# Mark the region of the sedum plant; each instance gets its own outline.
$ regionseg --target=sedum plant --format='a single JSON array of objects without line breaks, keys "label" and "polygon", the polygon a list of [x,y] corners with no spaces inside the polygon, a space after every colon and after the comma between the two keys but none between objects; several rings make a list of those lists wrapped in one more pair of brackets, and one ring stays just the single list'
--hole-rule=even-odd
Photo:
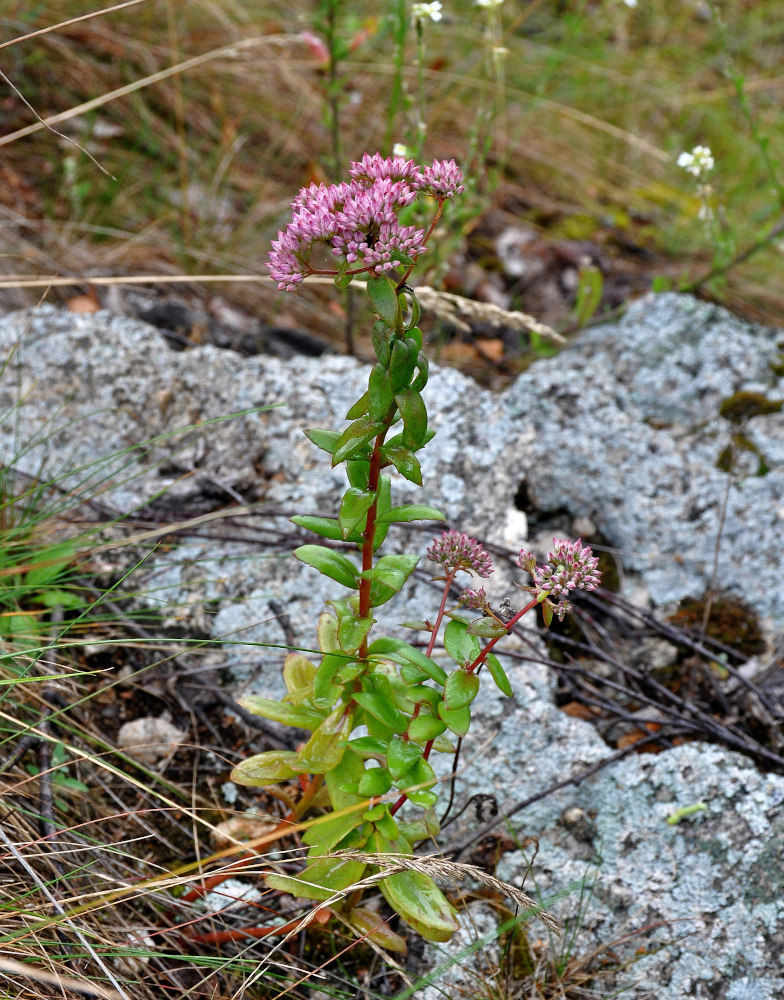
[{"label": "sedum plant", "polygon": [[[351,164],[349,182],[304,188],[293,203],[293,221],[274,243],[268,267],[282,290],[293,291],[310,274],[331,274],[340,289],[362,274],[376,319],[371,332],[376,361],[369,374],[367,390],[349,410],[345,429],[307,429],[311,442],[345,470],[348,483],[336,517],[296,516],[291,520],[323,539],[355,547],[353,557],[333,545],[304,544],[293,555],[342,587],[318,621],[319,663],[295,652],[287,657],[282,670],[287,692],[281,701],[249,696],[241,704],[259,715],[312,733],[298,751],[268,751],[245,760],[232,772],[233,781],[254,787],[297,780],[302,793],[294,816],[321,808],[325,813],[303,833],[310,854],[300,877],[271,873],[267,885],[335,907],[340,898],[346,917],[360,933],[375,933],[379,917],[359,906],[351,887],[375,871],[362,858],[367,855],[412,855],[416,844],[439,833],[437,780],[431,762],[433,752],[454,754],[454,740],[468,733],[482,667],[505,696],[513,690],[492,648],[530,609],[541,605],[546,623],[569,610],[567,599],[574,588],[592,589],[597,585],[596,560],[580,542],[557,541],[546,565],[538,566],[531,553],[521,552],[518,564],[533,576],[525,606],[517,612],[493,613],[482,588],[464,591],[455,607],[449,607],[451,587],[460,572],[486,579],[492,571],[491,558],[479,542],[456,530],[443,531],[428,550],[444,590],[434,619],[406,624],[425,633],[423,646],[373,632],[376,610],[399,594],[421,557],[416,554],[379,554],[392,524],[445,518],[436,508],[417,504],[394,505],[392,472],[421,487],[420,451],[433,436],[422,394],[428,379],[416,295],[405,282],[432,235],[446,202],[463,191],[461,172],[453,161],[436,161],[424,168],[402,157],[384,158],[378,153]],[[390,907],[426,938],[445,942],[457,927],[454,908],[427,873],[406,868],[376,880]],[[410,205],[423,196],[434,200],[432,220],[426,231],[403,224]],[[453,663],[449,670],[433,658],[439,637]]]}]

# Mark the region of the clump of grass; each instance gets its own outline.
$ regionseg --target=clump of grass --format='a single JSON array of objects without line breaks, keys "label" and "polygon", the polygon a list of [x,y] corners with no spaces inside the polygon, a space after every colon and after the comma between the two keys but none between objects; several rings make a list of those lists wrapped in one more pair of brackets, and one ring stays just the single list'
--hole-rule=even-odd
[{"label": "clump of grass", "polygon": [[[389,129],[383,103],[394,79],[401,79],[401,111],[406,93],[426,115],[425,153],[469,162],[477,149],[499,182],[493,204],[539,232],[567,232],[571,220],[590,219],[593,236],[614,257],[632,252],[648,276],[699,277],[711,255],[695,217],[700,205],[674,160],[681,151],[705,142],[714,151],[718,193],[738,251],[754,243],[774,220],[775,206],[766,193],[782,153],[774,94],[776,51],[768,26],[777,9],[774,0],[732,8],[723,27],[691,6],[653,0],[632,10],[619,3],[580,5],[561,13],[538,4],[499,8],[504,74],[487,72],[485,15],[468,0],[453,0],[442,22],[427,25],[419,69],[411,30],[402,65],[388,54],[396,26],[368,0],[341,12],[334,46],[340,49],[340,100],[335,104],[327,67],[302,33],[319,27],[281,3],[228,4],[201,0],[174,11],[147,1],[6,46],[7,78],[27,100],[8,93],[1,207],[17,249],[0,264],[7,276],[61,273],[63,260],[78,274],[150,272],[253,275],[287,208],[290,192],[322,174],[333,157],[336,121],[342,149],[349,157],[384,142]],[[774,240],[710,287],[737,309],[774,319],[784,312],[776,280],[779,252]],[[20,36],[85,13],[75,0],[31,6],[14,0],[3,9],[8,32]],[[232,300],[267,315],[276,311],[266,283],[221,286]],[[326,320],[317,289],[286,308],[302,326]],[[96,157],[105,175],[80,150],[42,128],[30,109],[45,120],[90,103],[96,105],[54,125]],[[486,121],[495,107],[495,130],[477,142],[474,123]],[[342,339],[341,316],[329,320],[336,342]],[[475,224],[466,218],[463,235]]]}]

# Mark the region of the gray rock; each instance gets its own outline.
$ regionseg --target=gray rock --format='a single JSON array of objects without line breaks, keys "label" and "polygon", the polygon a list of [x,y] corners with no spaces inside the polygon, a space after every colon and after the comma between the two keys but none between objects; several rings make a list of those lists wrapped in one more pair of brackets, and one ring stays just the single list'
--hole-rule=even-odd
[{"label": "gray rock", "polygon": [[[715,466],[734,429],[718,412],[722,402],[740,391],[758,392],[775,401],[784,397],[784,378],[781,374],[783,331],[743,323],[722,309],[682,296],[667,294],[634,302],[620,322],[583,333],[568,352],[530,367],[501,398],[510,422],[521,420],[535,429],[527,492],[539,511],[568,511],[589,516],[619,552],[624,567],[641,575],[655,604],[667,604],[689,595],[700,596],[710,581],[727,476]],[[784,620],[784,595],[780,541],[784,527],[784,414],[751,418],[742,430],[765,459],[769,472],[732,482],[722,534],[716,586],[752,596],[757,610],[780,625]]]}]

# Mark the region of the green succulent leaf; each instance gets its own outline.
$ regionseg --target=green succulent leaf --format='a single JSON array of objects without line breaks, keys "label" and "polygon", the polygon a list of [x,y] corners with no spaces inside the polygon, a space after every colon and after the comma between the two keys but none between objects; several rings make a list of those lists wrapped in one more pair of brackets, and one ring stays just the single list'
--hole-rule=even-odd
[{"label": "green succulent leaf", "polygon": [[347,888],[361,879],[366,868],[365,864],[357,861],[338,858],[321,858],[308,864],[304,871],[298,877],[274,874],[267,875],[266,884],[271,888],[281,890],[296,897],[324,901],[337,892]]},{"label": "green succulent leaf", "polygon": [[470,728],[471,714],[469,705],[460,708],[448,709],[443,702],[438,708],[438,712],[441,719],[445,722],[447,727],[451,732],[460,737],[464,737]]},{"label": "green succulent leaf", "polygon": [[383,420],[394,400],[394,393],[387,370],[382,364],[378,363],[371,370],[368,385],[369,400],[368,411],[370,418],[377,420]]},{"label": "green succulent leaf", "polygon": [[387,445],[382,450],[382,460],[392,465],[404,478],[418,486],[422,486],[421,466],[413,451],[402,445]]},{"label": "green succulent leaf", "polygon": [[374,552],[379,548],[385,539],[389,530],[390,525],[387,523],[378,524],[378,517],[383,515],[389,511],[392,507],[391,498],[391,480],[389,476],[385,475],[380,475],[376,508],[377,521],[376,519],[373,547]]},{"label": "green succulent leaf", "polygon": [[245,786],[258,787],[284,781],[294,777],[301,772],[298,767],[298,755],[295,751],[275,750],[252,756],[238,764],[232,771],[230,777],[234,783]]},{"label": "green succulent leaf", "polygon": [[346,464],[346,472],[350,485],[361,490],[366,490],[369,482],[369,457],[350,459]]},{"label": "green succulent leaf", "polygon": [[421,332],[416,326],[421,316],[421,308],[414,292],[408,288],[403,290],[410,304],[411,314],[407,321],[406,328],[410,333],[416,330],[420,337],[420,341],[419,345],[421,349]]},{"label": "green succulent leaf", "polygon": [[[447,676],[446,671],[431,659],[421,650],[402,640],[393,639],[385,640],[381,639],[374,642],[368,649],[368,655],[378,654],[399,664],[413,666],[440,685],[444,684]],[[412,683],[417,683],[421,675]]]},{"label": "green succulent leaf", "polygon": [[498,659],[493,653],[489,653],[485,661],[492,678],[497,688],[506,696],[511,698],[514,696],[510,682]]},{"label": "green succulent leaf", "polygon": [[336,611],[338,623],[337,636],[339,646],[341,651],[348,654],[355,653],[372,627],[374,621],[373,617],[361,618],[356,612],[353,606],[355,602],[347,600],[329,602]]},{"label": "green succulent leaf", "polygon": [[363,532],[368,511],[376,500],[376,493],[360,490],[350,486],[341,500],[338,520],[344,540],[353,532]]},{"label": "green succulent leaf", "polygon": [[337,519],[317,516],[303,515],[296,515],[289,519],[294,524],[311,531],[320,536],[330,540],[341,541],[345,540],[358,543],[362,543],[362,537],[360,533],[354,532],[344,535]]},{"label": "green succulent leaf", "polygon": [[421,329],[416,325],[412,325],[407,330],[407,335],[416,341],[418,351],[422,351],[423,347],[423,334]]},{"label": "green succulent leaf", "polygon": [[320,650],[325,653],[339,651],[339,645],[337,639],[337,621],[335,616],[325,611],[319,616],[317,628],[317,634]]},{"label": "green succulent leaf", "polygon": [[366,769],[358,784],[358,790],[360,795],[366,797],[373,797],[385,795],[392,788],[392,779],[388,770],[383,767],[374,767]]},{"label": "green succulent leaf", "polygon": [[371,716],[379,721],[385,727],[395,733],[402,734],[406,732],[408,724],[408,718],[384,696],[375,692],[356,692],[353,696],[353,700],[358,704]]},{"label": "green succulent leaf", "polygon": [[380,814],[376,815],[373,820],[377,830],[381,835],[388,840],[393,841],[399,837],[399,830],[397,822],[390,813],[388,804],[384,803],[378,803],[376,808],[381,810]]},{"label": "green succulent leaf", "polygon": [[388,744],[384,741],[368,736],[353,738],[348,743],[348,748],[354,753],[363,759],[367,758],[384,757],[386,753]]},{"label": "green succulent leaf", "polygon": [[386,428],[384,421],[372,420],[368,415],[355,420],[342,432],[336,444],[332,460],[333,467],[351,457],[355,457],[364,447],[368,443]]},{"label": "green succulent leaf", "polygon": [[315,856],[327,853],[348,837],[354,835],[354,831],[362,825],[363,800],[359,797],[341,790],[341,786],[351,782],[358,782],[364,771],[363,761],[353,753],[345,752],[338,766],[326,775],[325,782],[333,810],[339,812],[352,806],[358,806],[354,810],[343,812],[341,816],[331,813],[314,818],[302,836],[302,841],[311,848],[311,854]]},{"label": "green succulent leaf", "polygon": [[301,705],[289,704],[279,701],[258,696],[248,696],[239,700],[239,704],[253,714],[278,722],[284,725],[311,730],[315,730],[324,720],[324,713]]},{"label": "green succulent leaf", "polygon": [[368,279],[366,287],[373,306],[381,320],[391,328],[396,328],[398,313],[398,296],[395,284],[385,277],[382,276]]},{"label": "green succulent leaf", "polygon": [[426,743],[441,735],[447,728],[446,724],[443,720],[432,715],[420,715],[410,721],[408,732],[410,739],[418,743]]},{"label": "green succulent leaf", "polygon": [[428,686],[419,684],[407,685],[405,689],[407,697],[414,705],[424,703],[435,709],[443,697],[442,692]]},{"label": "green succulent leaf", "polygon": [[440,825],[434,810],[430,807],[423,815],[413,820],[398,823],[400,835],[406,838],[412,845],[425,839],[437,837],[440,832]]},{"label": "green succulent leaf", "polygon": [[399,672],[402,679],[406,684],[417,685],[427,679],[427,675],[417,667],[409,663],[401,663]]},{"label": "green succulent leaf", "polygon": [[543,619],[546,628],[550,627],[553,617],[554,611],[554,607],[552,603],[549,599],[545,599],[541,604]]},{"label": "green succulent leaf", "polygon": [[346,742],[353,725],[352,713],[340,704],[322,722],[299,753],[298,767],[300,772],[315,774],[325,774],[337,767],[344,755]]},{"label": "green succulent leaf", "polygon": [[423,748],[417,744],[393,737],[388,746],[386,759],[389,773],[396,782],[411,772],[423,755]]},{"label": "green succulent leaf", "polygon": [[506,635],[508,630],[504,624],[491,617],[487,616],[476,619],[469,624],[468,629],[468,634],[472,636],[477,636],[483,638],[500,638]]},{"label": "green succulent leaf", "polygon": [[403,523],[423,520],[446,521],[445,515],[436,508],[425,505],[410,504],[393,507],[387,512],[377,518],[377,523]]},{"label": "green succulent leaf", "polygon": [[345,689],[346,685],[355,680],[365,669],[365,665],[358,661],[349,661],[342,666],[335,676],[335,682],[341,689]]},{"label": "green succulent leaf", "polygon": [[346,915],[350,924],[360,938],[370,941],[385,950],[403,954],[407,953],[407,945],[405,939],[392,930],[377,910],[367,907],[353,907]]},{"label": "green succulent leaf", "polygon": [[339,266],[338,272],[336,274],[334,280],[335,287],[340,291],[345,291],[350,286],[353,276],[344,269],[348,267],[348,263],[344,260]]},{"label": "green succulent leaf", "polygon": [[402,588],[419,561],[419,556],[412,554],[389,554],[381,557],[373,568],[365,571],[361,574],[363,578],[371,580],[371,589],[370,602],[373,607],[377,607],[385,603],[397,594]]},{"label": "green succulent leaf", "polygon": [[324,575],[351,589],[358,589],[358,570],[350,559],[338,552],[322,546],[310,544],[306,544],[295,549],[292,554],[299,560],[316,569]]},{"label": "green succulent leaf", "polygon": [[346,420],[355,420],[368,412],[369,398],[369,393],[367,390],[350,408],[346,415]]},{"label": "green succulent leaf", "polygon": [[371,337],[374,351],[378,361],[384,370],[388,369],[391,356],[391,348],[394,337],[394,333],[386,323],[382,320],[377,320],[374,324],[371,331]]},{"label": "green succulent leaf", "polygon": [[425,438],[427,431],[427,410],[419,392],[410,387],[405,387],[395,394],[395,401],[402,417],[406,432],[416,447],[421,448],[425,443]]},{"label": "green succulent leaf", "polygon": [[303,431],[309,440],[318,448],[327,452],[333,454],[338,440],[340,437],[340,432],[324,429],[310,428]]},{"label": "green succulent leaf", "polygon": [[404,340],[398,339],[393,342],[389,371],[389,380],[394,395],[408,386],[413,376],[417,361],[418,351],[416,341],[410,338]]},{"label": "green succulent leaf", "polygon": [[283,677],[287,690],[284,700],[296,705],[313,696],[313,686],[316,669],[315,665],[300,653],[291,653],[285,658],[283,670]]},{"label": "green succulent leaf", "polygon": [[480,645],[477,639],[470,635],[466,624],[458,620],[452,620],[447,625],[444,634],[444,644],[447,651],[454,661],[461,666],[473,661],[480,654]]},{"label": "green succulent leaf", "polygon": [[444,688],[444,705],[447,710],[457,710],[465,708],[475,699],[480,687],[480,681],[476,673],[470,673],[459,667],[447,677]]},{"label": "green succulent leaf", "polygon": [[340,690],[335,681],[336,676],[342,668],[352,661],[347,657],[338,652],[324,654],[314,677],[313,690],[313,699],[316,705],[326,709],[331,709],[340,694]]},{"label": "green succulent leaf", "polygon": [[408,799],[414,804],[424,809],[432,808],[438,801],[438,794],[434,791],[426,789],[411,790],[406,792]]},{"label": "green succulent leaf", "polygon": [[442,942],[448,941],[459,926],[456,919],[456,912],[430,876],[414,871],[402,871],[386,877],[379,884],[382,893],[389,904],[415,931],[427,940]]}]

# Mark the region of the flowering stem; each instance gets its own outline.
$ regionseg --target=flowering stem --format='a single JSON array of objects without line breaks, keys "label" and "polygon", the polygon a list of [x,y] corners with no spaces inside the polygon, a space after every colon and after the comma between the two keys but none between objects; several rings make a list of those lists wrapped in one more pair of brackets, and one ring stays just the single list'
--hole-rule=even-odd
[{"label": "flowering stem", "polygon": [[425,656],[431,657],[438,633],[445,611],[451,585],[457,573],[457,569],[448,571],[445,582],[444,590],[435,622],[432,629],[430,638]]},{"label": "flowering stem", "polygon": [[[437,209],[422,242],[422,246],[426,246],[442,214],[445,201],[445,199],[439,198]],[[411,263],[396,286],[398,290],[402,289],[411,273],[416,265]]]},{"label": "flowering stem", "polygon": [[[472,673],[485,661],[487,656],[499,640],[506,637],[502,635],[491,639],[485,647],[470,665],[465,669],[468,674]],[[534,598],[507,623],[504,623],[506,628],[507,635],[523,616],[540,602],[538,598]]]}]

